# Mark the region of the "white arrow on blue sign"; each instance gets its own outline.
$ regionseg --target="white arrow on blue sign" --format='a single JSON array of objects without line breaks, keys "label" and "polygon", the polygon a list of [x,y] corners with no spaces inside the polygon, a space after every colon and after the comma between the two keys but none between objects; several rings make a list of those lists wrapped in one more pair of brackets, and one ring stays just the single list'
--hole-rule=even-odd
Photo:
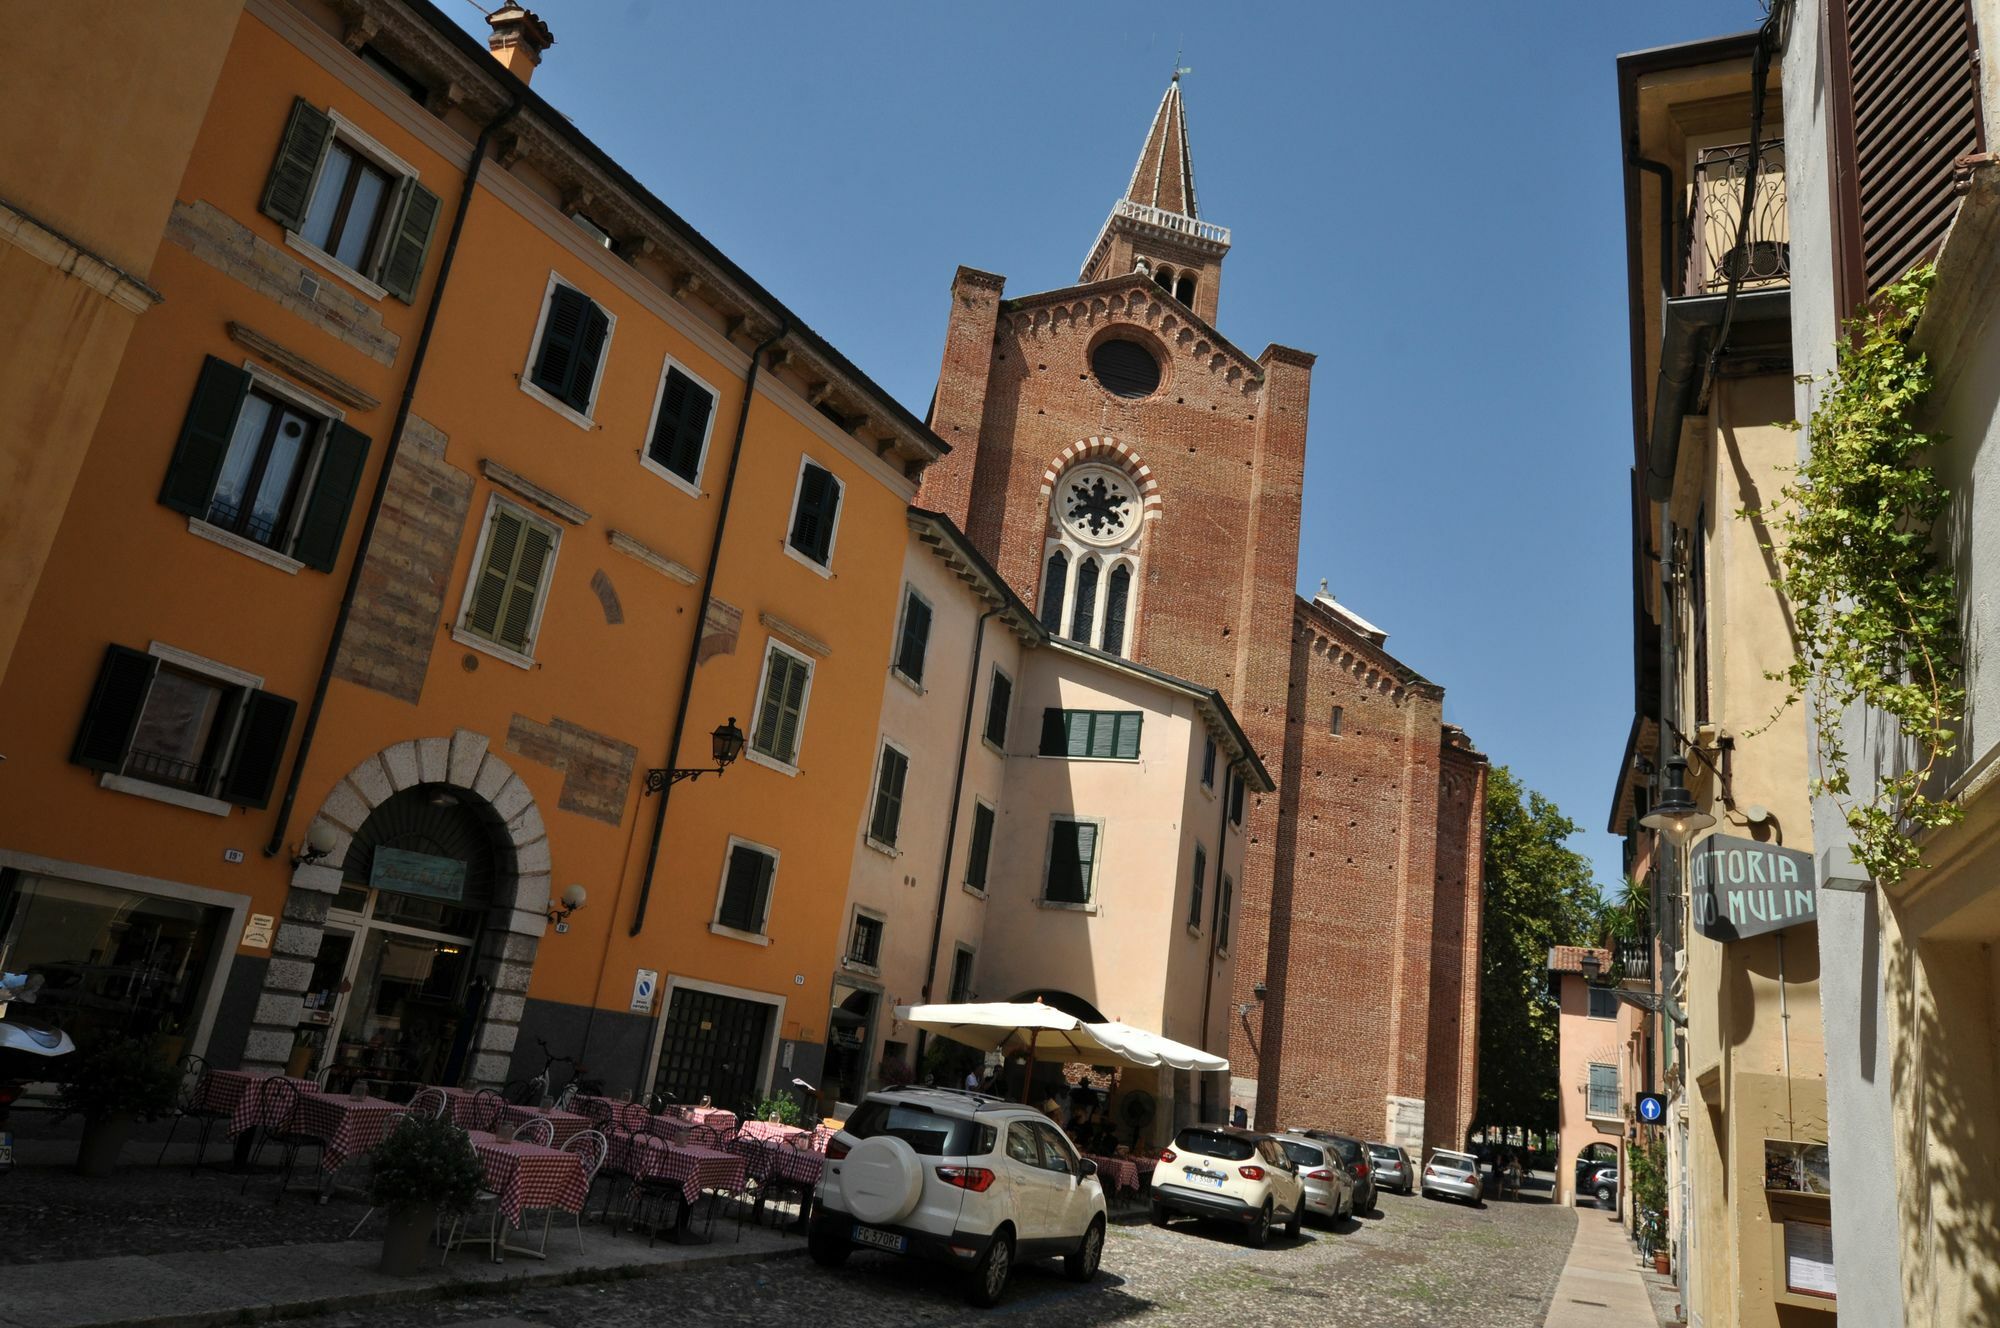
[{"label": "white arrow on blue sign", "polygon": [[1656,1094],[1643,1094],[1638,1096],[1636,1103],[1636,1113],[1641,1122],[1652,1124],[1660,1122],[1664,1114],[1664,1099]]}]

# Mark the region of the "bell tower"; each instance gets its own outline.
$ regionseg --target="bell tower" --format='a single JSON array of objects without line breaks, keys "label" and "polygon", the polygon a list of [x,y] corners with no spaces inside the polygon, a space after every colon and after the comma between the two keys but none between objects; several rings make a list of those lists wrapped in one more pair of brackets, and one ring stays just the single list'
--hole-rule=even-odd
[{"label": "bell tower", "polygon": [[1082,268],[1079,281],[1088,284],[1140,271],[1212,327],[1216,321],[1220,268],[1231,242],[1228,228],[1200,220],[1180,80],[1185,71],[1177,68],[1162,98],[1123,197],[1114,204]]}]

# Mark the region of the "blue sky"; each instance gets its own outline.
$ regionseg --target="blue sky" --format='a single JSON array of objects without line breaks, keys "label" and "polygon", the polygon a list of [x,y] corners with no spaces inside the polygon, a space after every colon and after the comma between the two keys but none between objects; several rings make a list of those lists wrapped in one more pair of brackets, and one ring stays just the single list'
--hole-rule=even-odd
[{"label": "blue sky", "polygon": [[[941,3],[875,2],[664,5],[648,0],[538,0],[556,38],[534,87],[913,411],[925,411],[938,369],[950,277],[960,263],[1006,275],[1010,295],[1068,285],[1125,181],[1179,48],[1202,215],[1234,230],[1220,294],[1219,328],[1253,355],[1274,341],[1317,353],[1299,583],[1309,594],[1324,576],[1337,597],[1390,633],[1389,649],[1448,690],[1447,717],[1585,827],[1576,842],[1615,886],[1619,847],[1602,829],[1631,711],[1627,470],[1631,449],[1621,178],[1614,71],[1617,53],[1753,28],[1762,16],[1756,0],[1565,0],[1513,5]],[[487,32],[472,0],[438,0],[473,33]]]}]

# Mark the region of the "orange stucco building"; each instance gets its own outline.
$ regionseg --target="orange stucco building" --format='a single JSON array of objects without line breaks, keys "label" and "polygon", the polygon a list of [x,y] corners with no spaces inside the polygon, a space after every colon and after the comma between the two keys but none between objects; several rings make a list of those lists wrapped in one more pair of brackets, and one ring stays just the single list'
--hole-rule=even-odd
[{"label": "orange stucco building", "polygon": [[[0,713],[0,964],[41,971],[76,1032],[132,1027],[223,1064],[497,1085],[573,1056],[610,1087],[752,1101],[792,1076],[817,1074],[850,862],[812,846],[847,842],[866,802],[915,484],[945,444],[580,134],[527,86],[550,35],[531,13],[500,10],[489,53],[430,5],[399,0],[248,0],[237,23],[148,270],[162,301],[136,322],[23,614]],[[664,771],[715,767],[711,733],[735,723],[742,749],[722,774],[678,781]]]}]

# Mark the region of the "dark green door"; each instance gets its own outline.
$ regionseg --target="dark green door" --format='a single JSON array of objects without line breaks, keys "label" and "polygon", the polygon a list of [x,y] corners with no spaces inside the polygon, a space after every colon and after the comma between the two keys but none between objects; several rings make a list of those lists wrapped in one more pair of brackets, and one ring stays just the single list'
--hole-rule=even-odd
[{"label": "dark green door", "polygon": [[665,1019],[655,1090],[682,1104],[696,1104],[706,1095],[713,1105],[746,1115],[756,1107],[767,1050],[771,1005],[689,988],[675,988]]}]

